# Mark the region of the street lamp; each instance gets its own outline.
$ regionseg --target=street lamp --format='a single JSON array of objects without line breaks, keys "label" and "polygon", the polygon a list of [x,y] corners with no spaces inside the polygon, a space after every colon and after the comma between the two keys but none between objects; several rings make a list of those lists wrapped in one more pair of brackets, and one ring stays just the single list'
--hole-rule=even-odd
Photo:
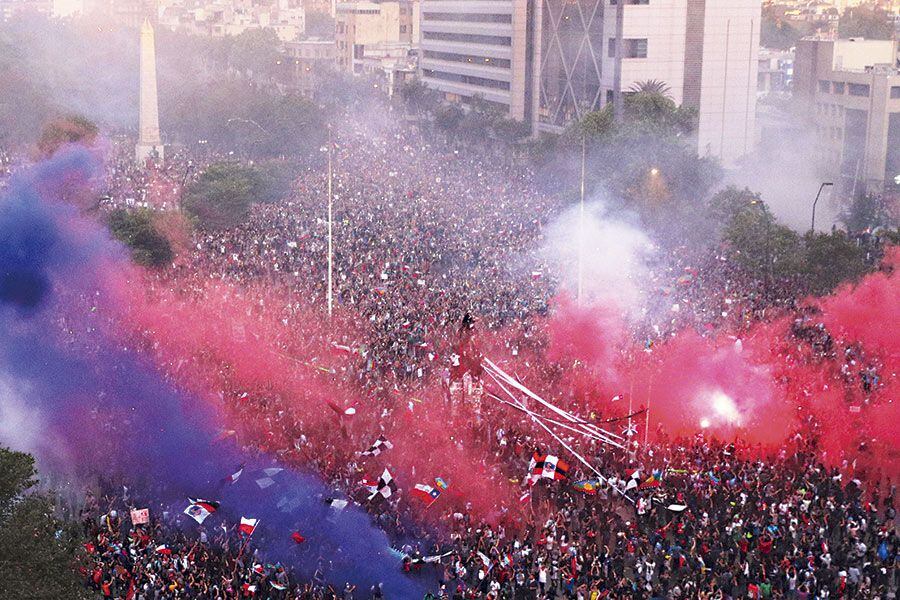
[{"label": "street lamp", "polygon": [[655,167],[650,170],[650,174],[653,176],[657,176],[659,173],[659,169]]},{"label": "street lamp", "polygon": [[822,191],[826,186],[833,186],[833,182],[823,182],[820,186],[812,206],[811,232],[814,233],[815,231],[815,216],[816,206]]}]

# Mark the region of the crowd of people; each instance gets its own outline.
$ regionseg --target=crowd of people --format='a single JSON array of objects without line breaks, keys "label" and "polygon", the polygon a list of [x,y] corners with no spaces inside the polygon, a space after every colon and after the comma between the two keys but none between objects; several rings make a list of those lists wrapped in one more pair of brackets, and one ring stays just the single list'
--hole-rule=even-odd
[{"label": "crowd of people", "polygon": [[[568,372],[542,354],[547,344],[546,318],[560,285],[543,252],[547,228],[566,208],[566,198],[537,192],[529,170],[487,147],[447,145],[416,130],[381,121],[349,119],[334,132],[334,323],[340,324],[310,343],[347,352],[339,368],[326,368],[323,377],[358,396],[380,418],[313,432],[289,407],[290,399],[222,379],[224,406],[239,424],[227,424],[241,445],[278,456],[284,465],[312,466],[338,492],[363,508],[396,541],[396,567],[430,598],[566,598],[579,599],[895,598],[898,577],[894,473],[858,473],[832,456],[826,465],[811,422],[781,449],[766,452],[737,440],[724,442],[705,435],[669,439],[663,430],[641,445],[627,434],[620,449],[563,435],[611,480],[576,489],[572,484],[594,476],[564,452],[572,467],[565,479],[523,482],[532,453],[563,450],[518,412],[483,400],[486,389],[472,335],[496,343],[499,333],[509,354],[534,356],[533,372],[550,385],[564,380]],[[121,494],[123,481],[101,483],[83,502],[85,584],[103,597],[149,600],[182,598],[341,599],[386,597],[381,587],[361,589],[336,579],[326,559],[311,577],[293,572],[291,563],[268,563],[265,551],[233,528],[184,530],[182,514],[154,501],[151,489]],[[156,285],[196,294],[209,281],[240,285],[283,315],[283,330],[308,331],[300,316],[326,309],[326,175],[319,157],[302,166],[291,198],[253,206],[247,221],[232,229],[198,232],[173,266],[154,276]],[[740,331],[776,311],[796,319],[784,346],[792,360],[819,364],[851,396],[876,396],[885,366],[850,340],[835,339],[800,302],[787,282],[764,289],[719,249],[658,248],[646,314],[630,333],[649,346],[688,326],[704,333],[727,327]],[[477,448],[485,478],[512,491],[491,512],[461,498],[436,503],[428,520],[406,490],[384,501],[370,501],[370,482],[360,483],[361,468],[383,463],[358,456],[375,438],[406,422],[408,400],[440,385],[448,424],[469,430],[463,442]],[[108,204],[146,203],[158,210],[172,209],[185,182],[203,168],[204,160],[178,155],[163,168],[138,168],[123,159],[110,163]],[[132,524],[130,509],[151,506],[148,524]],[[570,398],[554,399],[577,413],[587,409]],[[272,289],[287,303],[273,307]],[[263,412],[263,419],[239,418]]]}]

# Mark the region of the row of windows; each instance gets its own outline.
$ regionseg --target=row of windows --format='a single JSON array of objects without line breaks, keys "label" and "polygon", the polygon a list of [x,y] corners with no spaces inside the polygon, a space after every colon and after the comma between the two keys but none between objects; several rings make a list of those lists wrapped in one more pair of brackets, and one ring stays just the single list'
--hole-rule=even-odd
[{"label": "row of windows", "polygon": [[511,46],[511,37],[505,36],[499,36],[435,32],[423,32],[424,39],[429,40],[447,41],[469,43],[493,45]]},{"label": "row of windows", "polygon": [[464,14],[456,13],[430,12],[426,12],[422,14],[425,20],[436,21],[463,22],[496,23],[512,23],[512,14],[484,14],[468,13]]},{"label": "row of windows", "polygon": [[423,76],[432,78],[490,88],[506,90],[510,90],[510,82],[500,81],[480,77],[450,73],[428,69],[423,69]]},{"label": "row of windows", "polygon": [[[627,5],[649,5],[649,0],[626,0],[625,3]],[[617,5],[617,0],[610,0],[610,5]]]},{"label": "row of windows", "polygon": [[[845,83],[838,81],[818,80],[818,88],[821,93],[830,93],[840,95],[845,93]],[[870,86],[866,84],[848,83],[846,86],[849,95],[863,97],[868,97],[870,94]],[[891,99],[900,99],[900,86],[892,86],[889,93]]]},{"label": "row of windows", "polygon": [[[648,48],[648,40],[645,38],[636,39],[623,39],[623,58],[647,58]],[[615,38],[609,38],[608,45],[608,57],[615,58],[615,50],[616,42]]]},{"label": "row of windows", "polygon": [[422,53],[424,57],[439,60],[466,63],[476,65],[480,65],[504,68],[510,68],[512,62],[508,59],[475,56],[446,52],[426,50]]},{"label": "row of windows", "polygon": [[[845,91],[845,83],[838,81],[833,82],[826,80],[819,80],[818,85],[820,93],[830,93],[842,95]],[[868,84],[848,83],[846,86],[848,93],[853,96],[868,97],[870,93],[870,87]]]}]

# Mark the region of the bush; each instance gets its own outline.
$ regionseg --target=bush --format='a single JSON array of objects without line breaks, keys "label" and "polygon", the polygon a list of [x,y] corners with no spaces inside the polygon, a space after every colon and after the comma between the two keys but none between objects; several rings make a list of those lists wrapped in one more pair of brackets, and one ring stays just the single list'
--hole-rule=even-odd
[{"label": "bush", "polygon": [[158,232],[153,223],[150,213],[145,210],[130,211],[123,209],[117,209],[108,216],[108,226],[114,237],[129,247],[133,260],[139,264],[150,267],[161,267],[170,263],[174,257],[174,253],[167,238]]}]

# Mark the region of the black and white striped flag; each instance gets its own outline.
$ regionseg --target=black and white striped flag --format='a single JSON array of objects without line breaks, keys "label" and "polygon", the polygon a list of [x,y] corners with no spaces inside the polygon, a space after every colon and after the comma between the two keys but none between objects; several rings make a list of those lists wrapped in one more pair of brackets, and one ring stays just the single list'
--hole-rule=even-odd
[{"label": "black and white striped flag", "polygon": [[377,440],[366,451],[362,452],[362,455],[367,456],[377,456],[386,450],[392,449],[393,445],[383,436],[379,436]]}]

